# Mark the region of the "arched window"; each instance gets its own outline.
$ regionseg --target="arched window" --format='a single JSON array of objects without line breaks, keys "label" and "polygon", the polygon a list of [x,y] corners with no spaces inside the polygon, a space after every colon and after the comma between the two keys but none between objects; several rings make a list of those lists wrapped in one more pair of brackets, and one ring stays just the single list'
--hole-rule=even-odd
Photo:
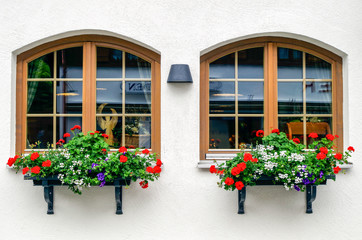
[{"label": "arched window", "polygon": [[340,148],[343,144],[343,125],[342,106],[343,100],[342,67],[342,58],[324,49],[305,42],[291,39],[274,37],[262,37],[237,42],[220,48],[201,56],[201,114],[200,159],[217,159],[214,153],[231,153],[250,148],[255,141],[255,130],[264,129],[265,133],[269,134],[273,128],[278,128],[286,133],[290,139],[297,137],[302,143],[307,144],[311,141],[308,136],[310,132],[316,132],[322,137],[329,133],[338,134],[340,137],[337,143]]},{"label": "arched window", "polygon": [[152,51],[126,41],[111,37],[92,35],[87,35],[68,38],[45,44],[28,51],[18,56],[17,69],[16,152],[25,152],[32,147],[45,149],[49,146],[54,149],[58,140],[75,125],[81,125],[84,132],[96,130],[109,135],[107,141],[114,149],[121,146],[147,148],[160,152],[160,56]]}]

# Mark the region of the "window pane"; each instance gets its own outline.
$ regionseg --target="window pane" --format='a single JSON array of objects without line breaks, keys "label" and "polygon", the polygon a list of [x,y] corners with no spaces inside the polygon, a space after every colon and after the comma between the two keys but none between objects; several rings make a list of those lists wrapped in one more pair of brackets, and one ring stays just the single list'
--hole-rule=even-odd
[{"label": "window pane", "polygon": [[260,138],[256,138],[256,131],[258,130],[262,130],[264,126],[264,124],[263,117],[239,117],[238,122],[239,145],[238,149],[242,148],[246,148],[250,149],[251,148],[251,144],[255,147],[256,143],[258,139],[260,144]]},{"label": "window pane", "polygon": [[82,82],[72,81],[57,81],[56,92],[57,100],[56,98],[56,103],[57,113],[82,113],[82,99],[83,95],[82,86]]},{"label": "window pane", "polygon": [[34,60],[28,63],[28,78],[53,78],[54,60],[54,53],[50,53],[46,55],[45,55]]},{"label": "window pane", "polygon": [[308,137],[309,134],[313,132],[317,133],[318,135],[317,141],[326,136],[326,134],[332,134],[332,118],[330,117],[307,117],[307,143],[308,145],[312,143],[313,141],[313,139]]},{"label": "window pane", "polygon": [[98,114],[105,113],[112,113],[117,114],[115,113],[121,114],[122,112],[122,82],[120,81],[97,81],[96,93],[97,111]]},{"label": "window pane", "polygon": [[212,117],[210,118],[209,127],[209,147],[210,149],[214,148],[223,149],[234,149],[235,147],[235,142],[232,140],[235,139],[235,118],[231,117]]},{"label": "window pane", "polygon": [[262,82],[238,82],[238,109],[239,113],[250,114],[254,114],[263,113],[264,91],[264,83]]},{"label": "window pane", "polygon": [[[67,144],[73,137],[73,133],[71,132],[71,128],[75,126],[73,125],[78,125],[82,126],[82,117],[57,117],[56,122],[56,141],[60,140],[58,139],[63,139]],[[71,137],[63,138],[64,133],[70,133],[71,135]],[[76,130],[77,134],[79,130]]]},{"label": "window pane", "polygon": [[212,79],[226,79],[235,78],[235,53],[231,53],[231,54],[225,56],[221,58],[216,60],[209,65],[209,78]]},{"label": "window pane", "polygon": [[302,79],[303,77],[303,71],[302,56],[303,56],[301,51],[285,48],[278,48],[278,78],[281,79]]},{"label": "window pane", "polygon": [[48,144],[53,144],[53,118],[51,117],[28,117],[27,120],[27,148],[31,148],[31,145],[35,144],[37,145],[33,148],[47,149],[48,148]]},{"label": "window pane", "polygon": [[306,103],[307,113],[312,114],[331,114],[332,112],[332,91],[331,82],[307,82],[306,85]]},{"label": "window pane", "polygon": [[255,79],[260,79],[264,78],[263,63],[264,48],[254,48],[253,49],[249,49],[240,51],[238,53],[238,78]]},{"label": "window pane", "polygon": [[278,127],[281,132],[285,132],[290,140],[294,138],[298,138],[303,145],[303,122],[303,118],[302,116],[300,117],[279,117],[279,127]]},{"label": "window pane", "polygon": [[123,145],[122,144],[122,117],[120,116],[97,116],[97,125],[96,130],[99,131],[108,135],[108,139],[104,140],[109,144],[111,148],[118,148]]},{"label": "window pane", "polygon": [[209,99],[210,113],[235,113],[235,83],[233,82],[225,82],[211,81],[209,84]]},{"label": "window pane", "polygon": [[309,79],[331,79],[331,64],[321,59],[310,54],[306,53],[306,78]]},{"label": "window pane", "polygon": [[125,107],[126,113],[151,113],[151,83],[150,81],[144,82],[138,81],[134,82],[130,81],[126,81],[125,86]]},{"label": "window pane", "polygon": [[278,85],[278,113],[281,114],[299,114],[303,113],[303,86],[302,82],[279,82]]},{"label": "window pane", "polygon": [[109,48],[97,47],[97,78],[122,78],[122,51],[114,49]]},{"label": "window pane", "polygon": [[126,78],[151,78],[151,64],[143,59],[129,53],[126,53]]},{"label": "window pane", "polygon": [[30,113],[53,113],[53,82],[49,81],[43,82],[34,81],[30,81],[27,85],[28,85],[27,106],[27,112]]},{"label": "window pane", "polygon": [[149,117],[126,117],[125,130],[125,135],[126,147],[128,147],[151,148],[151,118]]},{"label": "window pane", "polygon": [[57,78],[82,78],[83,74],[82,72],[83,70],[82,66],[83,64],[83,51],[82,47],[73,47],[75,48],[70,48],[57,51]]}]

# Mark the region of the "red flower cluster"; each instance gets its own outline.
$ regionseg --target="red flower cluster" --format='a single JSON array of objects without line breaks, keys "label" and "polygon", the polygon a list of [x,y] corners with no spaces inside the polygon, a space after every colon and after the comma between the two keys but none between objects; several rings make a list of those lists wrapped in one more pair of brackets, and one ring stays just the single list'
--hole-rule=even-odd
[{"label": "red flower cluster", "polygon": [[9,158],[7,164],[7,165],[11,167],[16,161],[19,157],[18,155],[15,155],[14,158]]},{"label": "red flower cluster", "polygon": [[235,187],[239,190],[241,190],[244,186],[244,184],[240,181],[239,181],[235,183]]},{"label": "red flower cluster", "polygon": [[326,158],[326,154],[325,154],[321,152],[317,154],[316,158],[319,160],[325,159]]},{"label": "red flower cluster", "polygon": [[148,188],[148,182],[146,181],[142,181],[139,183],[140,185],[143,189]]},{"label": "red flower cluster", "polygon": [[159,159],[157,159],[156,165],[160,167],[161,167],[162,163],[163,162]]},{"label": "red flower cluster", "polygon": [[34,166],[36,167],[31,168],[31,173],[38,174],[40,173],[40,167],[38,166]]},{"label": "red flower cluster", "polygon": [[92,135],[96,134],[93,132],[88,133],[91,135]]},{"label": "red flower cluster", "polygon": [[259,130],[256,132],[256,136],[259,137],[263,137],[264,135],[264,131],[263,130]]},{"label": "red flower cluster", "polygon": [[351,146],[350,146],[346,149],[349,151],[355,152],[354,151],[356,150]]},{"label": "red flower cluster", "polygon": [[279,135],[280,133],[279,129],[274,129],[273,128],[272,133],[277,133]]},{"label": "red flower cluster", "polygon": [[107,150],[106,149],[102,149],[102,152],[105,153],[106,153]]},{"label": "red flower cluster", "polygon": [[123,152],[121,153],[127,152],[127,148],[123,146],[119,148],[118,152]]},{"label": "red flower cluster", "polygon": [[146,170],[147,172],[155,174],[158,173],[160,173],[162,170],[159,165],[158,167],[156,164],[156,166],[152,168],[153,167],[147,167]]},{"label": "red flower cluster", "polygon": [[316,133],[310,133],[308,137],[312,138],[315,139],[313,138],[318,138],[318,134]]},{"label": "red flower cluster", "polygon": [[217,173],[217,169],[216,169],[215,165],[211,165],[209,170],[211,174],[212,173],[213,175],[213,173]]},{"label": "red flower cluster", "polygon": [[24,176],[30,169],[28,167],[24,167],[26,168],[23,168],[22,172]]},{"label": "red flower cluster", "polygon": [[127,162],[128,158],[126,156],[122,155],[120,157],[120,162],[124,163]]},{"label": "red flower cluster", "polygon": [[151,152],[147,149],[145,149],[141,152],[144,154],[149,154]]},{"label": "red flower cluster", "polygon": [[234,184],[234,180],[231,178],[227,177],[225,180],[225,184],[230,186],[230,185]]},{"label": "red flower cluster", "polygon": [[57,145],[61,145],[65,143],[66,142],[62,139],[59,139],[57,143],[55,144]]},{"label": "red flower cluster", "polygon": [[327,134],[326,137],[328,140],[333,141],[335,137],[331,134]]},{"label": "red flower cluster", "polygon": [[50,167],[51,165],[51,161],[49,160],[45,160],[47,161],[42,162],[42,167]]},{"label": "red flower cluster", "polygon": [[65,133],[63,136],[63,138],[69,137],[72,136],[68,133]]},{"label": "red flower cluster", "polygon": [[39,157],[39,153],[37,152],[33,152],[35,153],[32,153],[30,158],[33,162],[35,160]]},{"label": "red flower cluster", "polygon": [[299,138],[294,138],[293,141],[294,143],[299,144],[300,144],[300,142]]},{"label": "red flower cluster", "polygon": [[337,153],[333,156],[338,160],[341,160],[343,156],[341,153]]},{"label": "red flower cluster", "polygon": [[238,165],[231,170],[231,174],[235,176],[240,174],[240,172],[244,171],[246,168],[246,163],[244,162],[238,164],[236,164]]},{"label": "red flower cluster", "polygon": [[244,161],[246,162],[247,161],[251,161],[253,159],[252,154],[249,153],[245,153],[244,156]]},{"label": "red flower cluster", "polygon": [[79,125],[75,125],[72,129],[71,127],[71,131],[75,131],[73,130],[77,129],[81,130],[81,126]]},{"label": "red flower cluster", "polygon": [[110,137],[106,134],[102,134],[101,136],[107,139]]},{"label": "red flower cluster", "polygon": [[326,147],[323,147],[319,148],[320,152],[324,154],[327,154],[328,153],[328,149]]},{"label": "red flower cluster", "polygon": [[337,173],[342,169],[338,166],[333,168],[335,174],[339,174]]}]

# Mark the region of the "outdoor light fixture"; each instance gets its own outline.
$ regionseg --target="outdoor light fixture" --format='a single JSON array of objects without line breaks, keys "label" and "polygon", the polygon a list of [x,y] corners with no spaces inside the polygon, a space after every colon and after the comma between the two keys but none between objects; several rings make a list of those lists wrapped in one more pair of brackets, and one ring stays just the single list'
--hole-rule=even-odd
[{"label": "outdoor light fixture", "polygon": [[190,70],[189,65],[185,64],[172,64],[171,67],[167,82],[170,83],[193,83],[193,82]]}]

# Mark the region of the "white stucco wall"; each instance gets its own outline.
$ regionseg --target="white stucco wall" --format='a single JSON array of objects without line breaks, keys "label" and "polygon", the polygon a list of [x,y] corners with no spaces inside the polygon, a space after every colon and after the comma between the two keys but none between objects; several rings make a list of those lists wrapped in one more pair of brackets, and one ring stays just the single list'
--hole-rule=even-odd
[{"label": "white stucco wall", "polygon": [[[358,0],[306,0],[302,1],[284,0],[275,1],[265,0],[222,1],[208,0],[129,1],[125,0],[89,1],[50,1],[40,0],[26,1],[0,1],[0,79],[1,83],[0,106],[0,157],[3,163],[0,169],[0,239],[144,239],[331,239],[362,239],[362,194],[360,185],[362,173],[361,155],[362,109],[360,93],[362,86],[362,2]],[[41,188],[32,186],[31,181],[23,181],[21,175],[5,167],[8,156],[14,154],[15,144],[15,93],[16,55],[42,43],[68,36],[95,33],[120,37],[150,48],[161,54],[161,103],[162,159],[165,165],[160,180],[144,191],[134,184],[123,194],[123,215],[115,216],[114,188],[92,188],[81,196],[76,196],[64,187],[55,187],[55,215],[46,215],[46,206]],[[318,188],[317,198],[313,205],[314,213],[310,215],[305,214],[305,194],[296,192],[288,192],[280,187],[255,187],[247,189],[246,215],[237,215],[237,193],[220,190],[216,184],[217,178],[204,170],[196,168],[199,158],[199,73],[200,55],[221,45],[252,36],[285,36],[307,41],[332,51],[344,58],[344,134],[345,148],[352,144],[357,150],[353,157],[354,167],[345,174],[338,176],[338,181]],[[194,84],[166,84],[170,65],[177,63],[190,64]]]}]

